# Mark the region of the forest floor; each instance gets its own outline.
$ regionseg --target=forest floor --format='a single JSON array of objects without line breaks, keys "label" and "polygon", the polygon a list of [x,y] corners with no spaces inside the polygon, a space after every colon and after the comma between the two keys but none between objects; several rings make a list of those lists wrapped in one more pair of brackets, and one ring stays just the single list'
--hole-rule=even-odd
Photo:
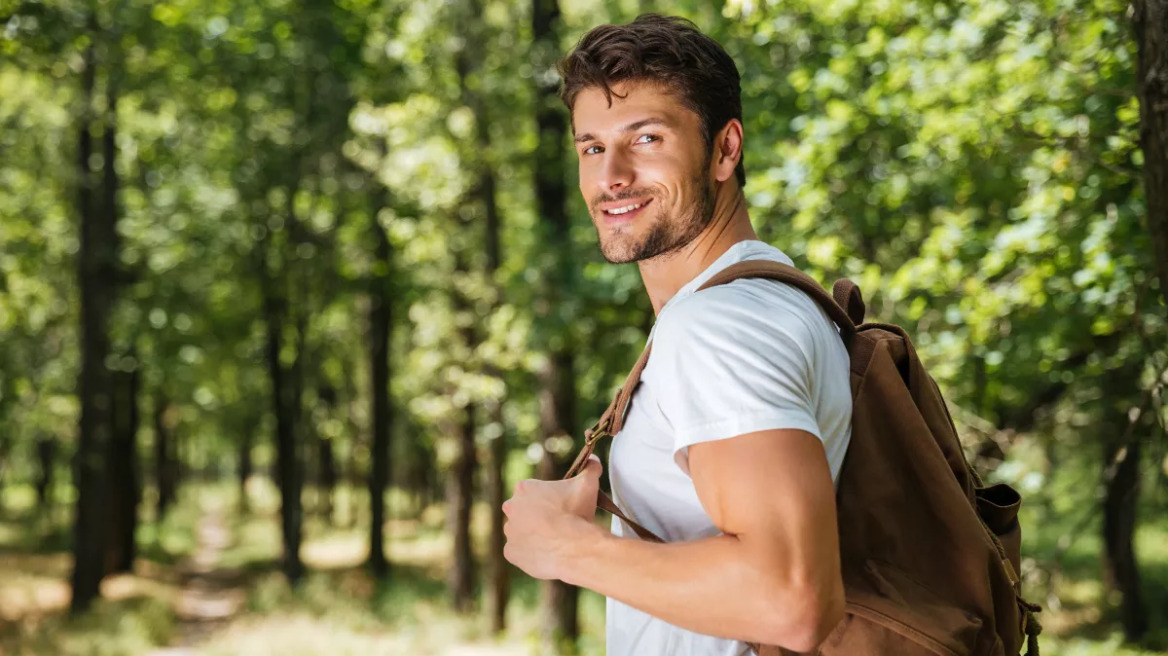
[{"label": "forest floor", "polygon": [[[389,580],[379,584],[366,570],[368,532],[346,526],[361,525],[353,511],[359,512],[343,492],[336,497],[338,527],[311,513],[306,520],[302,554],[308,573],[298,590],[289,589],[281,573],[278,498],[265,480],[251,488],[252,510],[243,518],[236,512],[237,496],[229,485],[190,486],[162,524],[144,523],[139,530],[140,553],[133,573],[107,577],[102,586],[102,599],[81,618],[68,616],[70,562],[67,511],[63,506],[47,516],[24,497],[0,505],[0,656],[222,656],[243,654],[263,656],[391,656],[423,654],[442,656],[504,656],[536,653],[538,587],[526,577],[515,577],[506,633],[494,638],[481,614],[461,617],[448,609],[444,579],[449,540],[442,529],[442,509],[428,508],[420,520],[391,519],[386,528],[391,569]],[[586,591],[581,599],[584,656],[603,654],[603,598]],[[476,529],[485,528],[485,512],[475,516]]]},{"label": "forest floor", "polygon": [[[386,528],[392,571],[388,581],[378,583],[364,569],[367,547],[360,493],[350,496],[342,489],[334,498],[333,523],[322,520],[321,501],[309,492],[302,555],[309,572],[297,590],[289,589],[281,574],[278,500],[270,483],[260,480],[250,487],[251,511],[241,516],[234,488],[227,485],[190,485],[162,523],[146,522],[139,529],[140,551],[134,573],[108,577],[103,583],[102,598],[87,614],[74,619],[67,614],[71,560],[68,548],[69,513],[66,500],[53,509],[36,508],[30,489],[9,491],[0,500],[0,656],[224,656],[242,654],[266,656],[434,654],[440,656],[496,656],[536,654],[538,586],[528,578],[515,576],[506,633],[492,637],[481,614],[460,617],[449,610],[443,580],[450,546],[440,507],[432,506],[419,513],[401,511],[405,502],[390,493],[391,519]],[[1101,613],[1097,538],[1089,532],[1070,542],[1047,521],[1041,539],[1032,536],[1025,552],[1059,558],[1057,594],[1043,594],[1042,576],[1036,574],[1027,594],[1047,607],[1040,617],[1046,629],[1040,642],[1044,654],[1059,656],[1132,656],[1165,652],[1123,646],[1112,613]],[[1163,650],[1165,609],[1168,605],[1168,521],[1145,524],[1137,542],[1156,631],[1148,644]],[[582,656],[603,655],[603,598],[586,591],[581,596]],[[488,515],[476,508],[473,533],[484,537]]]}]

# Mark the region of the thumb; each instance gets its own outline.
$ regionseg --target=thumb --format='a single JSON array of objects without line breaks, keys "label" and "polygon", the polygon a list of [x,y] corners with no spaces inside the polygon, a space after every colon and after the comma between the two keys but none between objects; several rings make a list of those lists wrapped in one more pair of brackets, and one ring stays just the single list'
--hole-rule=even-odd
[{"label": "thumb", "polygon": [[586,518],[594,516],[599,490],[599,479],[603,468],[600,459],[593,454],[588,457],[584,466],[578,474],[571,479],[573,486],[571,494],[571,503],[575,513]]},{"label": "thumb", "polygon": [[603,470],[603,466],[599,457],[594,454],[590,454],[587,459],[585,465],[578,476],[590,478],[594,480],[598,480]]}]

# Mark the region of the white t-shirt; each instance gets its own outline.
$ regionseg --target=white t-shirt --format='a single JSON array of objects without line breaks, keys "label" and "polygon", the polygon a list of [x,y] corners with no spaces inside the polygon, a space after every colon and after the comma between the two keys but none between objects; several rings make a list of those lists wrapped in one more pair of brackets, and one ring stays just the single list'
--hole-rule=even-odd
[{"label": "white t-shirt", "polygon": [[[766,259],[793,264],[783,252],[758,240],[736,243],[662,307],[649,338],[654,346],[621,431],[613,439],[609,468],[614,500],[630,517],[667,541],[687,541],[720,534],[702,507],[689,474],[687,446],[769,429],[802,429],[822,440],[834,482],[837,478],[849,443],[852,406],[847,352],[831,319],[810,297],[793,287],[766,279],[743,279],[694,294],[703,283],[725,268],[740,261]],[[612,599],[607,599],[607,656],[729,656],[751,653],[744,642],[692,633]],[[612,532],[635,538],[634,533],[613,516]]]}]

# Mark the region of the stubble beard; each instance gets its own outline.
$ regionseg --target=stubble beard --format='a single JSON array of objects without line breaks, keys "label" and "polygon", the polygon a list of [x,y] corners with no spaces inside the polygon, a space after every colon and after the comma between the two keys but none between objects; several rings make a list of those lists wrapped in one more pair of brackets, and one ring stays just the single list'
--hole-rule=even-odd
[{"label": "stubble beard", "polygon": [[[659,206],[646,234],[638,239],[633,235],[621,232],[611,234],[606,240],[599,225],[597,229],[603,257],[610,263],[618,264],[643,261],[668,255],[679,250],[697,238],[709,224],[713,217],[715,201],[713,183],[704,173],[704,167],[691,182],[698,191],[697,199],[681,215],[672,221],[666,214],[664,207]],[[660,201],[658,195],[652,195],[654,201]],[[618,197],[610,200],[622,200]]]}]

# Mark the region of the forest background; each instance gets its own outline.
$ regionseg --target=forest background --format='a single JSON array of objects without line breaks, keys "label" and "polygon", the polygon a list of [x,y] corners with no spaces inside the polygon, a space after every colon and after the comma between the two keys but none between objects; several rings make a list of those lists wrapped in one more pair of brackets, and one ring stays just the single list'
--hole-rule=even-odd
[{"label": "forest background", "polygon": [[757,232],[825,284],[849,276],[864,289],[871,319],[905,325],[948,400],[971,460],[987,477],[1023,491],[1024,589],[1041,606],[1046,654],[1135,654],[1168,649],[1168,448],[1164,387],[1168,381],[1168,6],[1166,0],[798,0],[772,1],[492,0],[0,0],[0,654],[498,654],[603,652],[603,600],[590,592],[531,581],[502,562],[499,505],[517,479],[557,474],[641,350],[654,317],[634,266],[604,264],[581,196],[554,64],[589,27],[656,10],[688,16],[726,47],[742,70],[748,200]]}]

